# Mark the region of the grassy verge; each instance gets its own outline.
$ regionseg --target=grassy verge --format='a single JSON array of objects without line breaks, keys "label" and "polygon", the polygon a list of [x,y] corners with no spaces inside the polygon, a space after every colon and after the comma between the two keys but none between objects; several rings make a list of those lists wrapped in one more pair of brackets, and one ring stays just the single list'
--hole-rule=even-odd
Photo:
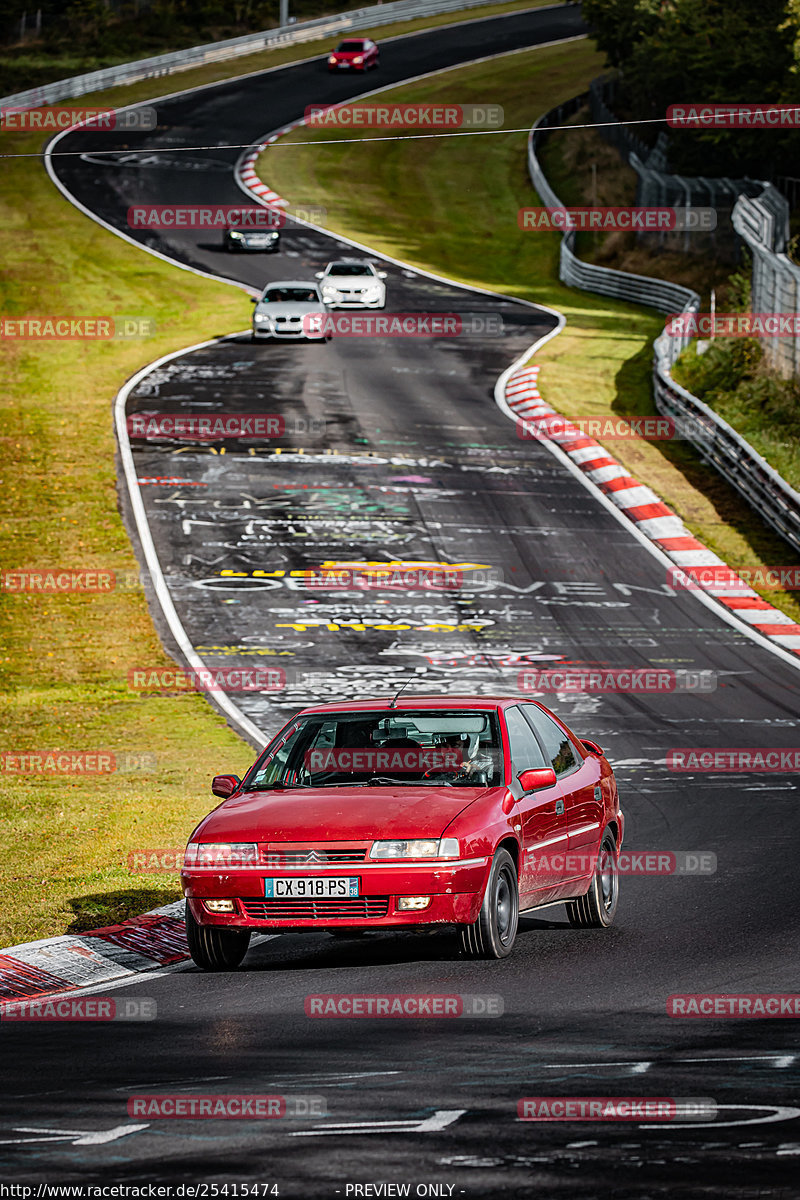
[{"label": "grassy verge", "polygon": [[762,348],[757,340],[717,338],[711,343],[703,354],[698,355],[696,342],[683,353],[673,369],[674,378],[710,406],[735,428],[795,489],[800,490],[800,432],[797,427],[800,410],[800,380],[781,378],[764,366]]},{"label": "grassy verge", "polygon": [[[6,756],[0,780],[0,944],[106,923],[180,896],[175,877],[131,875],[126,866],[129,851],[180,844],[210,805],[209,776],[225,767],[241,771],[253,754],[199,696],[140,698],[127,689],[129,666],[168,663],[152,626],[141,588],[118,588],[105,595],[4,594],[0,617],[3,756],[54,749],[156,756],[157,768],[149,772],[58,777],[17,773]],[[0,415],[5,522],[0,538],[2,568],[101,568],[137,578],[138,568],[117,510],[111,401],[124,379],[158,355],[246,324],[248,306],[242,293],[175,269],[117,239],[74,210],[58,195],[37,161],[10,160],[0,180],[4,271],[2,312],[6,315],[145,315],[155,322],[157,335],[136,342],[4,342],[6,403]]]},{"label": "grassy verge", "polygon": [[[560,309],[567,316],[567,328],[536,356],[543,368],[539,383],[546,399],[567,417],[652,414],[651,392],[651,342],[664,325],[658,313],[567,288],[557,282],[559,235],[519,230],[517,210],[538,202],[528,182],[524,134],[339,145],[331,128],[320,131],[299,130],[261,155],[259,175],[292,203],[326,205],[329,228],[426,269],[443,273],[463,282],[506,292]],[[685,444],[626,440],[607,443],[611,452],[680,514],[689,528],[727,562],[736,565],[792,563],[792,555],[727,484]],[[490,101],[504,106],[507,128],[529,127],[543,111],[585,89],[602,67],[602,58],[587,41],[523,52],[394,90],[386,95],[406,102]],[[768,592],[769,600],[798,620],[800,606],[790,593]]]}]

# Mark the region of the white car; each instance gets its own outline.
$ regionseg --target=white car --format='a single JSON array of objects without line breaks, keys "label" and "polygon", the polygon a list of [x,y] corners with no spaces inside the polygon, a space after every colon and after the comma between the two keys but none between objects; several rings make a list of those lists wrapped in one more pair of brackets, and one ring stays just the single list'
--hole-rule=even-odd
[{"label": "white car", "polygon": [[320,282],[323,300],[328,307],[333,309],[356,308],[384,308],[386,303],[386,287],[383,281],[386,277],[386,272],[376,270],[371,261],[351,258],[344,258],[327,263],[324,271],[315,273]]},{"label": "white car", "polygon": [[328,340],[330,335],[324,330],[324,318],[327,310],[318,285],[311,281],[295,280],[271,282],[267,284],[261,296],[252,300],[254,304],[252,340],[279,338],[284,339]]}]

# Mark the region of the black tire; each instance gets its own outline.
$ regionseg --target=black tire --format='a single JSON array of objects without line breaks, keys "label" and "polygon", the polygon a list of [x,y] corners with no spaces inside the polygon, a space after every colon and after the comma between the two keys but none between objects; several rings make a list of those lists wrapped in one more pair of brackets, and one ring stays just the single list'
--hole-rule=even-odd
[{"label": "black tire", "polygon": [[186,911],[186,932],[189,949],[192,959],[197,966],[206,971],[232,970],[239,966],[246,954],[250,941],[251,935],[250,931],[216,926],[203,926],[196,921],[187,902]]},{"label": "black tire", "polygon": [[511,953],[517,933],[519,914],[518,878],[513,858],[505,849],[499,848],[494,856],[479,916],[475,924],[461,928],[461,948],[465,956],[476,959],[503,959]]},{"label": "black tire", "polygon": [[619,889],[618,855],[615,839],[611,831],[607,830],[604,834],[591,884],[585,895],[567,903],[566,907],[568,919],[571,925],[578,928],[607,928],[613,923],[618,905]]}]

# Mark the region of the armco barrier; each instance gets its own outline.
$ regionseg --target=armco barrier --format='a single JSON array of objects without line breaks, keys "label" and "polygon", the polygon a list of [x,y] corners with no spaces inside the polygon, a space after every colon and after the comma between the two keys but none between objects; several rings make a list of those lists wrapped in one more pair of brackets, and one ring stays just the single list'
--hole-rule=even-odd
[{"label": "armco barrier", "polygon": [[671,349],[668,344],[675,340],[663,334],[654,342],[654,365],[653,380],[656,405],[660,412],[674,419],[677,431],[697,448],[705,459],[713,465],[775,531],[800,554],[800,495],[726,422],[704,403],[674,381],[669,370]]},{"label": "armco barrier", "polygon": [[[691,443],[747,501],[764,520],[800,553],[800,495],[729,425],[708,406],[674,381],[669,370],[688,344],[690,336],[674,337],[663,334],[654,342],[653,388],[657,410],[675,421],[677,432]],[[697,293],[676,284],[582,262],[574,252],[576,231],[569,231],[561,239],[559,278],[569,286],[674,313],[699,311],[700,298]],[[536,153],[537,135],[540,143],[549,126],[560,125],[588,100],[588,92],[544,114],[529,132],[528,159],[530,179],[545,206],[564,206],[547,181]],[[755,203],[744,198],[740,201],[741,225]]]},{"label": "armco barrier", "polygon": [[50,103],[149,78],[157,78],[214,62],[222,61],[285,45],[291,45],[376,26],[480,6],[499,4],[504,0],[396,0],[390,3],[371,6],[222,41],[189,48],[99,70],[50,83],[0,99],[0,106],[26,108]]}]

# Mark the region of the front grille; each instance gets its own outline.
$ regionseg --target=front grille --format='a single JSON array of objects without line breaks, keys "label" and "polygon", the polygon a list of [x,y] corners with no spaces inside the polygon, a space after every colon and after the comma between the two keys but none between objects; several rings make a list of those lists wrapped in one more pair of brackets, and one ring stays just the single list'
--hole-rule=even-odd
[{"label": "front grille", "polygon": [[304,847],[284,846],[277,844],[259,844],[259,860],[261,865],[275,869],[285,867],[324,866],[333,866],[365,862],[367,854],[367,847],[335,846]]},{"label": "front grille", "polygon": [[340,919],[374,919],[384,917],[388,914],[389,896],[365,896],[351,899],[242,899],[241,903],[247,916],[257,920],[315,920],[326,921]]}]

